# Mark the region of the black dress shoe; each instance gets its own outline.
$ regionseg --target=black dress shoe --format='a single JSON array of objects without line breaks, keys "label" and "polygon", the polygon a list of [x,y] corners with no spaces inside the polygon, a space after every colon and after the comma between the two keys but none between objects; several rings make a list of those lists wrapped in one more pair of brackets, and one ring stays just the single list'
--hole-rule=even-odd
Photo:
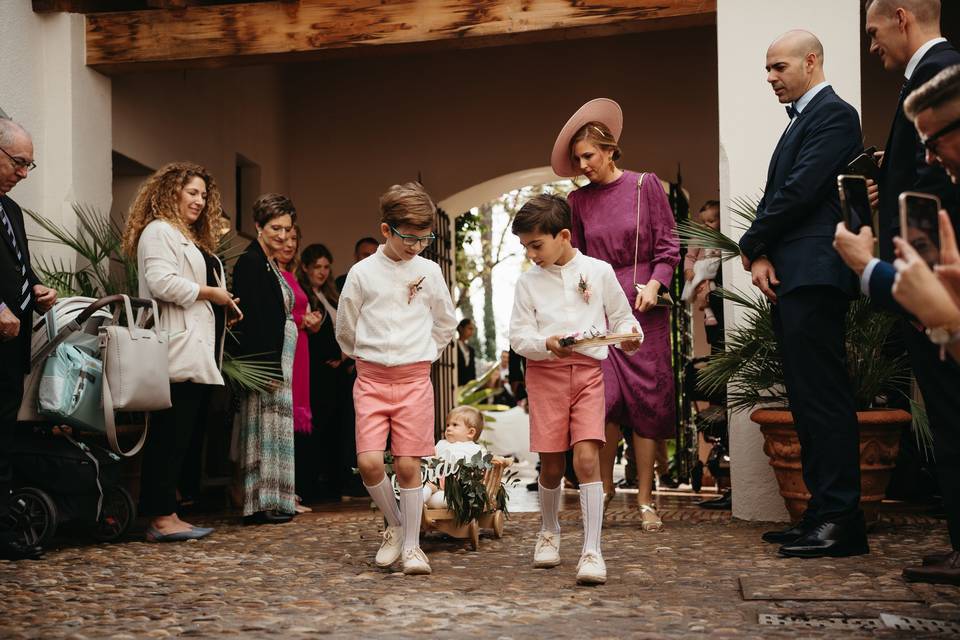
[{"label": "black dress shoe", "polygon": [[762,534],[762,540],[769,543],[779,544],[783,545],[793,542],[811,531],[816,527],[815,523],[808,521],[802,520],[786,529],[781,530],[769,531]]},{"label": "black dress shoe", "polygon": [[243,520],[244,524],[250,525],[261,524],[280,524],[288,522],[293,519],[293,514],[284,513],[273,510],[267,511],[260,511],[248,516],[244,516]]},{"label": "black dress shoe", "polygon": [[39,559],[43,556],[44,552],[42,547],[35,545],[29,545],[21,541],[9,541],[4,543],[0,543],[0,559],[13,561],[24,560],[35,560]]},{"label": "black dress shoe", "polygon": [[796,540],[780,547],[779,552],[782,556],[804,558],[837,557],[844,557],[868,554],[869,548],[864,525],[861,519],[847,523],[825,522]]},{"label": "black dress shoe", "polygon": [[941,562],[927,565],[906,567],[902,573],[904,580],[911,582],[918,582],[938,584],[960,585],[960,551],[954,551],[952,554],[947,554]]},{"label": "black dress shoe", "polygon": [[697,505],[701,508],[715,510],[732,510],[732,491],[728,491],[719,497],[714,499],[702,501]]},{"label": "black dress shoe", "polygon": [[922,558],[922,566],[938,565],[948,561],[953,552],[946,552],[948,553],[943,553],[927,555]]}]

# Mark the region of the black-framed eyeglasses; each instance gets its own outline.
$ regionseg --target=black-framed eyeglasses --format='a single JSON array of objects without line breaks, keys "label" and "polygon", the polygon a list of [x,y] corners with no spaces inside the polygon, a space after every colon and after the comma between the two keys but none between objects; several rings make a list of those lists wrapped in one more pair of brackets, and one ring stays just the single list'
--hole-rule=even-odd
[{"label": "black-framed eyeglasses", "polygon": [[35,169],[37,165],[34,161],[29,161],[19,158],[13,156],[1,147],[0,149],[13,163],[16,169],[16,170],[25,169],[29,172]]},{"label": "black-framed eyeglasses", "polygon": [[389,227],[392,233],[401,239],[404,245],[411,247],[420,244],[425,248],[429,246],[436,238],[436,235],[432,233],[426,236],[420,236],[400,233],[398,230],[391,225]]},{"label": "black-framed eyeglasses", "polygon": [[958,119],[947,125],[928,137],[922,140],[922,142],[926,149],[935,154],[937,153],[937,148],[939,140],[945,136],[959,129],[960,129],[960,117]]}]

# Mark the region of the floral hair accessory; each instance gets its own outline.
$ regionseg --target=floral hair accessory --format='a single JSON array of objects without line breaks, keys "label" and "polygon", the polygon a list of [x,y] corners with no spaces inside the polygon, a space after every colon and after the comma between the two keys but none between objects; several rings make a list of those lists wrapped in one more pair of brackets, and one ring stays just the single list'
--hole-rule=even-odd
[{"label": "floral hair accessory", "polygon": [[583,298],[584,302],[589,304],[590,298],[592,294],[592,287],[591,287],[583,274],[580,274],[579,279],[578,285],[578,289],[580,293]]},{"label": "floral hair accessory", "polygon": [[408,291],[408,304],[410,304],[419,292],[423,290],[422,284],[425,280],[425,276],[421,276],[418,280],[409,282],[407,285]]}]

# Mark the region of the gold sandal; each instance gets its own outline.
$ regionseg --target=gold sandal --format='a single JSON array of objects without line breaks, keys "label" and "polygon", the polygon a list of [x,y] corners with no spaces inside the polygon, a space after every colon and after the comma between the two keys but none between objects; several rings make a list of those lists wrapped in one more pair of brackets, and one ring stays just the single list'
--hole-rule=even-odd
[{"label": "gold sandal", "polygon": [[[651,504],[646,504],[640,503],[639,506],[642,521],[641,526],[642,531],[647,532],[657,532],[661,531],[663,527],[663,523],[656,510],[655,506]],[[647,518],[649,513],[652,518]]]}]

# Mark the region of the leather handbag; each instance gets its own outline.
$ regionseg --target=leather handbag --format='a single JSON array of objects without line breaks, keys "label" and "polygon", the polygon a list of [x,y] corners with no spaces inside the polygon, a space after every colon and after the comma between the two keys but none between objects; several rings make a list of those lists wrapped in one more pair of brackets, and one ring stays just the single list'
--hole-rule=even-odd
[{"label": "leather handbag", "polygon": [[103,368],[103,405],[108,441],[115,452],[128,457],[135,455],[143,445],[147,432],[145,428],[139,442],[128,452],[123,452],[117,441],[114,419],[114,411],[152,411],[166,409],[172,406],[170,395],[168,345],[167,332],[157,329],[159,316],[156,301],[151,301],[155,328],[146,328],[135,322],[129,297],[122,295],[127,319],[126,325],[118,323],[98,328]]}]

